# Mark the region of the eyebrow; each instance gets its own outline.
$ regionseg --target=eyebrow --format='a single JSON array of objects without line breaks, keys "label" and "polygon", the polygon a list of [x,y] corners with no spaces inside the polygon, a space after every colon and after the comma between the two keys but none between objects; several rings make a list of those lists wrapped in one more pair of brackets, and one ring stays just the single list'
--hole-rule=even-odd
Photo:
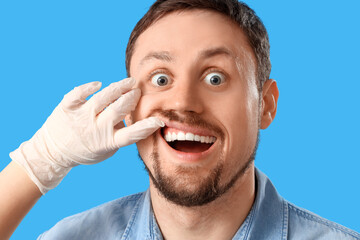
[{"label": "eyebrow", "polygon": [[156,59],[159,60],[167,62],[173,62],[173,58],[168,51],[162,51],[158,52],[151,52],[148,54],[141,60],[140,65],[142,65],[146,62],[150,60]]},{"label": "eyebrow", "polygon": [[[139,66],[143,66],[146,62],[154,59],[166,62],[172,62],[175,60],[174,59],[168,51],[161,51],[157,52],[151,52],[146,55],[140,62]],[[220,55],[224,55],[233,58],[235,58],[233,54],[228,48],[224,47],[213,47],[215,48],[210,48],[203,51],[199,53],[199,58],[209,58]]]},{"label": "eyebrow", "polygon": [[229,57],[234,58],[234,54],[228,48],[224,47],[217,47],[213,48],[207,49],[201,52],[199,56],[201,57],[199,58],[209,58],[220,55],[224,55]]}]

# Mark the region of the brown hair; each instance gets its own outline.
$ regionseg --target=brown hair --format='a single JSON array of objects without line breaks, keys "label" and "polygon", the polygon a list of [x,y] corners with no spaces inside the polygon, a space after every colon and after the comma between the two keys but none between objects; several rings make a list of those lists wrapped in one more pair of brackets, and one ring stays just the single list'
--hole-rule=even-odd
[{"label": "brown hair", "polygon": [[257,69],[258,89],[261,91],[263,84],[269,77],[271,69],[270,54],[270,47],[268,35],[265,27],[260,19],[253,10],[244,3],[236,0],[157,0],[139,22],[137,23],[130,36],[126,51],[126,68],[128,76],[130,76],[130,63],[134,50],[136,41],[141,34],[154,23],[161,18],[170,13],[177,11],[182,11],[196,9],[211,10],[222,14],[228,17],[237,23],[240,28],[244,31],[255,54],[257,61]]}]

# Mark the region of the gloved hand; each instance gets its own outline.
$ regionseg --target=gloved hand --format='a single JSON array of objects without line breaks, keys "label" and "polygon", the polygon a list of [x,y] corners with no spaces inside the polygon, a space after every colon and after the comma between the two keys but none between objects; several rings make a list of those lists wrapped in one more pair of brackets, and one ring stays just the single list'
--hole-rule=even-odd
[{"label": "gloved hand", "polygon": [[12,160],[21,165],[44,195],[48,190],[55,188],[72,168],[80,164],[94,164],[109,158],[120,148],[146,138],[165,124],[153,116],[125,128],[122,121],[127,114],[134,110],[141,96],[140,89],[131,89],[135,82],[131,77],[119,82],[113,83],[87,100],[86,98],[101,88],[101,82],[88,83],[75,88],[66,95],[43,125],[30,140],[21,144],[19,148],[9,154]]}]

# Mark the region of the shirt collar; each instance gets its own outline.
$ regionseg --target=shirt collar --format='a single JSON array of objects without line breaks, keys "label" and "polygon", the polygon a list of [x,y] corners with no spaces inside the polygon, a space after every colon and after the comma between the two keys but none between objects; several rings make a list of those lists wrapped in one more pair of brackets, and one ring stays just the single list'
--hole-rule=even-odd
[{"label": "shirt collar", "polygon": [[[273,185],[266,175],[256,168],[255,170],[256,182],[256,198],[251,210],[244,222],[233,238],[235,240],[275,239],[287,239],[288,219],[288,212],[285,201],[283,199],[277,192]],[[161,240],[163,239],[152,210],[149,190],[147,190],[138,201],[125,231],[122,239],[157,240]]]},{"label": "shirt collar", "polygon": [[286,203],[283,199],[277,192],[273,184],[266,175],[256,168],[255,170],[256,182],[256,198],[251,210],[244,222],[236,234],[233,239],[240,240],[270,239],[287,239],[288,221],[288,209]]},{"label": "shirt collar", "polygon": [[163,240],[162,235],[158,226],[151,206],[150,193],[149,189],[143,193],[141,197],[137,202],[134,208],[133,214],[131,216],[123,235],[122,240]]}]

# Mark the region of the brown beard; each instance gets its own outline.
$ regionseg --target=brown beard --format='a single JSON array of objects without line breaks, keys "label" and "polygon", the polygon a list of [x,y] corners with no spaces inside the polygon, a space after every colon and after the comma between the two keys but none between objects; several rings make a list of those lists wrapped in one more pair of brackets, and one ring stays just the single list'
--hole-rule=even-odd
[{"label": "brown beard", "polygon": [[[254,160],[259,142],[259,130],[257,136],[257,140],[252,153],[244,164],[239,166],[237,170],[227,183],[220,185],[220,181],[223,176],[223,172],[225,161],[223,152],[220,153],[218,164],[209,173],[206,177],[199,179],[198,173],[199,167],[177,167],[174,176],[166,176],[160,164],[160,158],[156,144],[158,140],[159,135],[153,134],[153,151],[150,156],[153,163],[154,174],[152,173],[139,154],[140,159],[142,160],[149,175],[154,185],[161,194],[168,200],[178,205],[189,207],[202,206],[211,202],[220,197],[233,187],[237,180],[243,176]],[[224,136],[221,130],[194,115],[180,119],[175,113],[168,111],[169,112],[156,111],[161,115],[166,117],[171,120],[174,120],[192,125],[210,128],[219,133],[220,149],[223,149],[224,140]]]}]

